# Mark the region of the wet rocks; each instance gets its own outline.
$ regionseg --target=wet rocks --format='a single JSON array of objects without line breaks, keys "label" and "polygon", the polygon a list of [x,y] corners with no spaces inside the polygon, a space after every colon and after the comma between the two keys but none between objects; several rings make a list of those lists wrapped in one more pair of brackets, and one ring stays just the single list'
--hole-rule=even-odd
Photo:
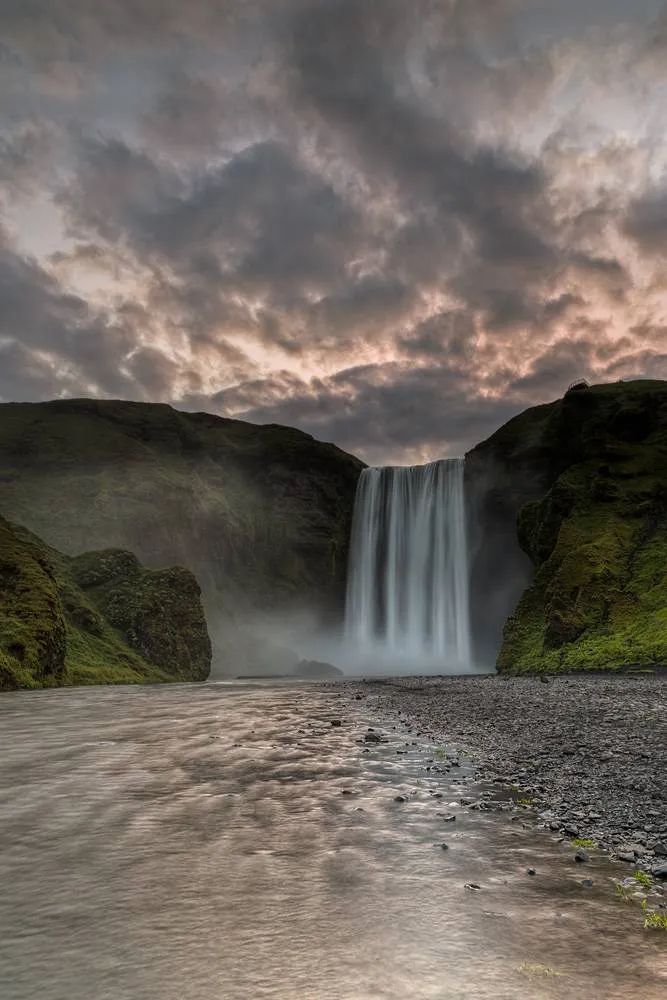
[{"label": "wet rocks", "polygon": [[667,709],[667,675],[623,675],[550,676],[547,686],[533,677],[403,678],[381,684],[371,681],[363,686],[364,694],[372,693],[383,716],[400,714],[401,728],[433,733],[433,743],[447,743],[447,757],[432,765],[432,771],[446,771],[457,763],[457,751],[474,761],[478,768],[478,777],[512,789],[513,798],[531,798],[530,807],[518,806],[524,815],[531,812],[540,825],[565,838],[588,838],[624,862],[652,870],[667,858],[667,769],[658,766],[664,755],[664,720]]},{"label": "wet rocks", "polygon": [[381,735],[377,733],[372,729],[364,734],[364,741],[368,743],[381,743],[382,739]]},{"label": "wet rocks", "polygon": [[590,862],[590,857],[586,851],[582,849],[578,849],[575,854],[574,857],[574,861],[580,864]]}]

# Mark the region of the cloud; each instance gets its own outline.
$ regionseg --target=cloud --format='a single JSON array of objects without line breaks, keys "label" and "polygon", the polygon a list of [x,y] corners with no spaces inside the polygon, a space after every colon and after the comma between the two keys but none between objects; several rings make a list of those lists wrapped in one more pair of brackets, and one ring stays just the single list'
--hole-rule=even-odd
[{"label": "cloud", "polygon": [[666,127],[660,57],[667,14],[652,1],[546,5],[517,0],[248,0],[244,4],[198,0],[114,0],[92,5],[85,0],[6,0],[0,11],[0,82],[9,112],[0,131],[0,214],[0,342],[3,398],[92,393],[161,400],[255,420],[293,423],[375,460],[414,460],[463,451],[523,406],[555,396],[576,376],[600,379],[664,371],[664,298]]},{"label": "cloud", "polygon": [[649,189],[630,203],[624,222],[624,230],[636,243],[642,250],[649,254],[663,257],[667,256],[667,180],[662,187]]}]

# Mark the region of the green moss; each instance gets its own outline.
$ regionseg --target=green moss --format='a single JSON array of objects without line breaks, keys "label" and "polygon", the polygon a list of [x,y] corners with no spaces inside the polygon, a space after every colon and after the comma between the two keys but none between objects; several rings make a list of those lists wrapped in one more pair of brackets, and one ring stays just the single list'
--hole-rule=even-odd
[{"label": "green moss", "polygon": [[[517,528],[520,544],[536,566],[534,579],[506,624],[498,664],[500,670],[512,673],[614,669],[667,662],[667,472],[667,385],[663,383],[633,383],[615,387],[598,387],[579,414],[580,426],[573,428],[565,404],[551,415],[551,441],[561,441],[564,421],[573,437],[567,452],[574,461],[559,473],[541,500],[528,502],[518,513]],[[563,457],[555,454],[551,460],[554,465],[563,464]],[[586,397],[588,390],[576,395]]]},{"label": "green moss", "polygon": [[588,849],[595,849],[597,846],[597,842],[590,838],[581,837],[573,838],[571,842],[573,847]]},{"label": "green moss", "polygon": [[3,687],[36,687],[65,673],[66,627],[57,584],[52,566],[43,548],[17,536],[9,523],[0,518],[0,653],[0,681]]},{"label": "green moss", "polygon": [[29,688],[59,685],[97,683],[127,683],[203,679],[209,672],[211,652],[198,586],[191,573],[179,568],[160,571],[146,571],[129,552],[88,553],[73,559],[53,550],[29,532],[0,518],[0,688]]}]

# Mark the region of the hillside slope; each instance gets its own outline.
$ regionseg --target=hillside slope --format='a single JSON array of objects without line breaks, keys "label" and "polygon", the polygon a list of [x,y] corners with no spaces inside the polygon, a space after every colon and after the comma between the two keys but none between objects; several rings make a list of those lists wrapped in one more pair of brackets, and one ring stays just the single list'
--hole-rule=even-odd
[{"label": "hillside slope", "polygon": [[321,443],[300,431],[271,425],[262,427],[204,414],[181,413],[166,405],[97,400],[67,400],[47,403],[0,405],[0,513],[25,525],[66,554],[106,547],[130,549],[148,566],[185,565],[194,572],[202,588],[209,624],[222,646],[234,632],[233,624],[255,614],[280,615],[305,606],[319,619],[337,620],[342,610],[348,542],[355,488],[363,464],[334,446]]},{"label": "hillside slope", "polygon": [[[667,383],[649,380],[573,389],[555,403],[524,411],[468,455],[469,488],[477,500],[478,548],[473,573],[473,592],[483,593],[485,587],[495,587],[512,601],[523,591],[515,610],[505,622],[497,664],[500,671],[513,672],[598,669],[667,662]],[[515,552],[500,560],[503,546],[508,550],[511,530],[530,563]],[[490,583],[484,583],[494,563],[497,570]],[[486,622],[490,632],[498,622]]]},{"label": "hillside slope", "polygon": [[210,668],[211,648],[196,580],[188,570],[177,568],[155,571],[144,569],[132,554],[116,550],[86,553],[78,557],[64,556],[24,529],[0,517],[0,689],[25,688],[91,683],[124,683],[206,679]]}]

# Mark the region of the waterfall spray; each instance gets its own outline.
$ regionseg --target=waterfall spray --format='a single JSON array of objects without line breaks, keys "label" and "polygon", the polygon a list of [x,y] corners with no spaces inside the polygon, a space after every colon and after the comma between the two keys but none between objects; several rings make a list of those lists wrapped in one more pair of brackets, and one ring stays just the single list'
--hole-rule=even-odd
[{"label": "waterfall spray", "polygon": [[401,665],[407,671],[428,665],[445,671],[470,669],[471,649],[469,614],[469,585],[464,492],[464,459],[438,461],[424,466],[364,469],[358,485],[353,521],[347,591],[345,631],[349,646],[361,659]]}]

